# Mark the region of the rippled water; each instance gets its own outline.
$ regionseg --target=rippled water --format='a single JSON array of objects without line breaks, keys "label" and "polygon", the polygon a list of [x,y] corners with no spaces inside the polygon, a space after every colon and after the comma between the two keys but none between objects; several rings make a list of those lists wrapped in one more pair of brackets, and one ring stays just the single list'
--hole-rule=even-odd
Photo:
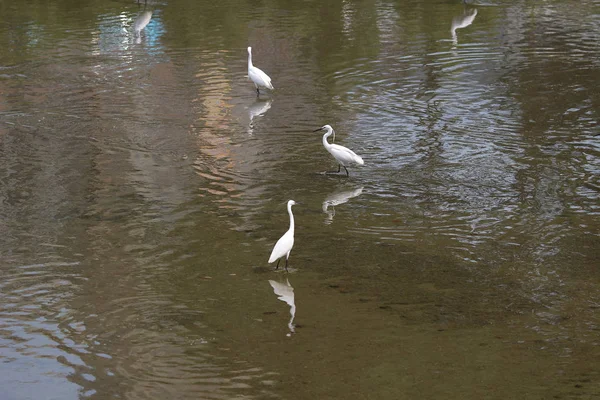
[{"label": "rippled water", "polygon": [[[600,396],[600,320],[600,141],[600,4],[596,1],[451,1],[217,2],[174,0],[140,2],[91,0],[80,2],[0,2],[0,332],[0,399],[281,398],[285,399],[448,398],[591,398]],[[349,167],[350,177],[322,174],[336,167],[314,130],[327,123],[336,129],[336,142],[354,150],[366,160],[363,167]],[[296,243],[290,258],[290,273],[274,272],[266,262],[274,242],[287,228],[286,199],[302,202],[296,208]],[[246,46],[252,45],[255,64],[271,75],[276,91],[258,96],[247,77]]]}]

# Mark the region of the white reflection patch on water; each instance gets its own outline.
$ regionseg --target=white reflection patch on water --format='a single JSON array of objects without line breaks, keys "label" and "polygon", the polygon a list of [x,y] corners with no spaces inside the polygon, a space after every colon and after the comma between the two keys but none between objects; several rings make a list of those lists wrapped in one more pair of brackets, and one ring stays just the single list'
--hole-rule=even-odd
[{"label": "white reflection patch on water", "polygon": [[325,199],[322,204],[322,211],[328,215],[325,221],[326,224],[331,224],[335,215],[335,206],[348,202],[349,200],[362,194],[363,190],[363,186],[348,190],[347,188],[339,189],[328,195]]},{"label": "white reflection patch on water", "polygon": [[269,280],[269,284],[270,284],[274,292],[278,297],[278,299],[284,302],[290,306],[290,319],[287,325],[290,332],[286,335],[289,336],[295,332],[295,327],[293,321],[295,317],[296,309],[294,290],[287,277],[286,276],[285,281],[278,282],[274,280]]},{"label": "white reflection patch on water", "polygon": [[247,131],[249,135],[252,135],[254,130],[253,120],[258,117],[263,116],[271,107],[273,100],[269,98],[266,100],[258,99],[252,104],[247,109],[249,118],[248,129]]},{"label": "white reflection patch on water", "polygon": [[465,7],[462,15],[453,18],[451,26],[451,32],[453,44],[455,47],[458,43],[458,37],[456,31],[458,29],[462,29],[467,27],[472,24],[478,12],[476,8],[469,9]]},{"label": "white reflection patch on water", "polygon": [[342,3],[341,14],[341,18],[343,25],[342,31],[349,40],[353,40],[353,36],[354,30],[353,26],[354,24],[354,17],[355,11],[353,7],[353,1],[343,0]]},{"label": "white reflection patch on water", "polygon": [[135,35],[138,36],[140,35],[142,30],[147,26],[150,21],[152,17],[152,10],[147,10],[140,12],[140,13],[135,20],[132,27],[133,30]]},{"label": "white reflection patch on water", "polygon": [[65,382],[64,377],[73,373],[76,368],[86,367],[81,357],[87,352],[86,345],[72,341],[70,333],[61,329],[61,319],[67,314],[65,306],[73,297],[79,288],[79,261],[62,261],[53,256],[54,261],[32,265],[24,265],[16,266],[4,265],[0,273],[0,299],[2,303],[0,310],[0,352],[2,383],[1,395],[10,398],[28,398],[28,393],[50,391],[53,395],[65,398],[76,398],[81,387],[74,382]]}]

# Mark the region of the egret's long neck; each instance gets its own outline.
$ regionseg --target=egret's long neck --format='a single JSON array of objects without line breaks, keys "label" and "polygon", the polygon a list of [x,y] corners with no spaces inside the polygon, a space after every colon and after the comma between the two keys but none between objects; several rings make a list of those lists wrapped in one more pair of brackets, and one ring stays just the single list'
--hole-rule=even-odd
[{"label": "egret's long neck", "polygon": [[290,224],[289,231],[291,231],[293,235],[294,231],[294,219],[292,211],[292,205],[290,204],[289,203],[287,207],[288,209],[288,213],[290,217]]},{"label": "egret's long neck", "polygon": [[324,134],[322,139],[324,147],[327,148],[329,148],[331,146],[327,140],[327,139],[332,133],[333,132],[329,130]]},{"label": "egret's long neck", "polygon": [[252,62],[252,56],[250,51],[248,54],[248,67],[249,69],[253,67]]}]

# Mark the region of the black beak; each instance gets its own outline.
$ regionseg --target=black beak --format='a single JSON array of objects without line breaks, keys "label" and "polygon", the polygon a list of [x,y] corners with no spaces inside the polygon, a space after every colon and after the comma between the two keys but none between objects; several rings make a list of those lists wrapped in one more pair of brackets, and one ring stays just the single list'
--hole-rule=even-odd
[{"label": "black beak", "polygon": [[315,130],[312,132],[316,132],[322,130],[322,128],[319,128]]}]

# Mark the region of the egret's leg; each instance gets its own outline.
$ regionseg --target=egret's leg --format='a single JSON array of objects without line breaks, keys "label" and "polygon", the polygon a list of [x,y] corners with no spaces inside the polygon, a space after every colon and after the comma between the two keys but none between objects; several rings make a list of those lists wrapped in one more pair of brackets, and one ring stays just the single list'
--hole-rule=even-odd
[{"label": "egret's leg", "polygon": [[349,177],[349,173],[346,167],[344,165],[344,168],[348,177]]},{"label": "egret's leg", "polygon": [[260,88],[256,87],[257,94],[257,98],[259,96],[260,92],[259,93],[259,89]]},{"label": "egret's leg", "polygon": [[279,258],[275,269],[277,270],[279,266],[280,259]]},{"label": "egret's leg", "polygon": [[288,270],[288,259],[286,256],[286,261],[285,266],[286,272],[290,272]]}]

